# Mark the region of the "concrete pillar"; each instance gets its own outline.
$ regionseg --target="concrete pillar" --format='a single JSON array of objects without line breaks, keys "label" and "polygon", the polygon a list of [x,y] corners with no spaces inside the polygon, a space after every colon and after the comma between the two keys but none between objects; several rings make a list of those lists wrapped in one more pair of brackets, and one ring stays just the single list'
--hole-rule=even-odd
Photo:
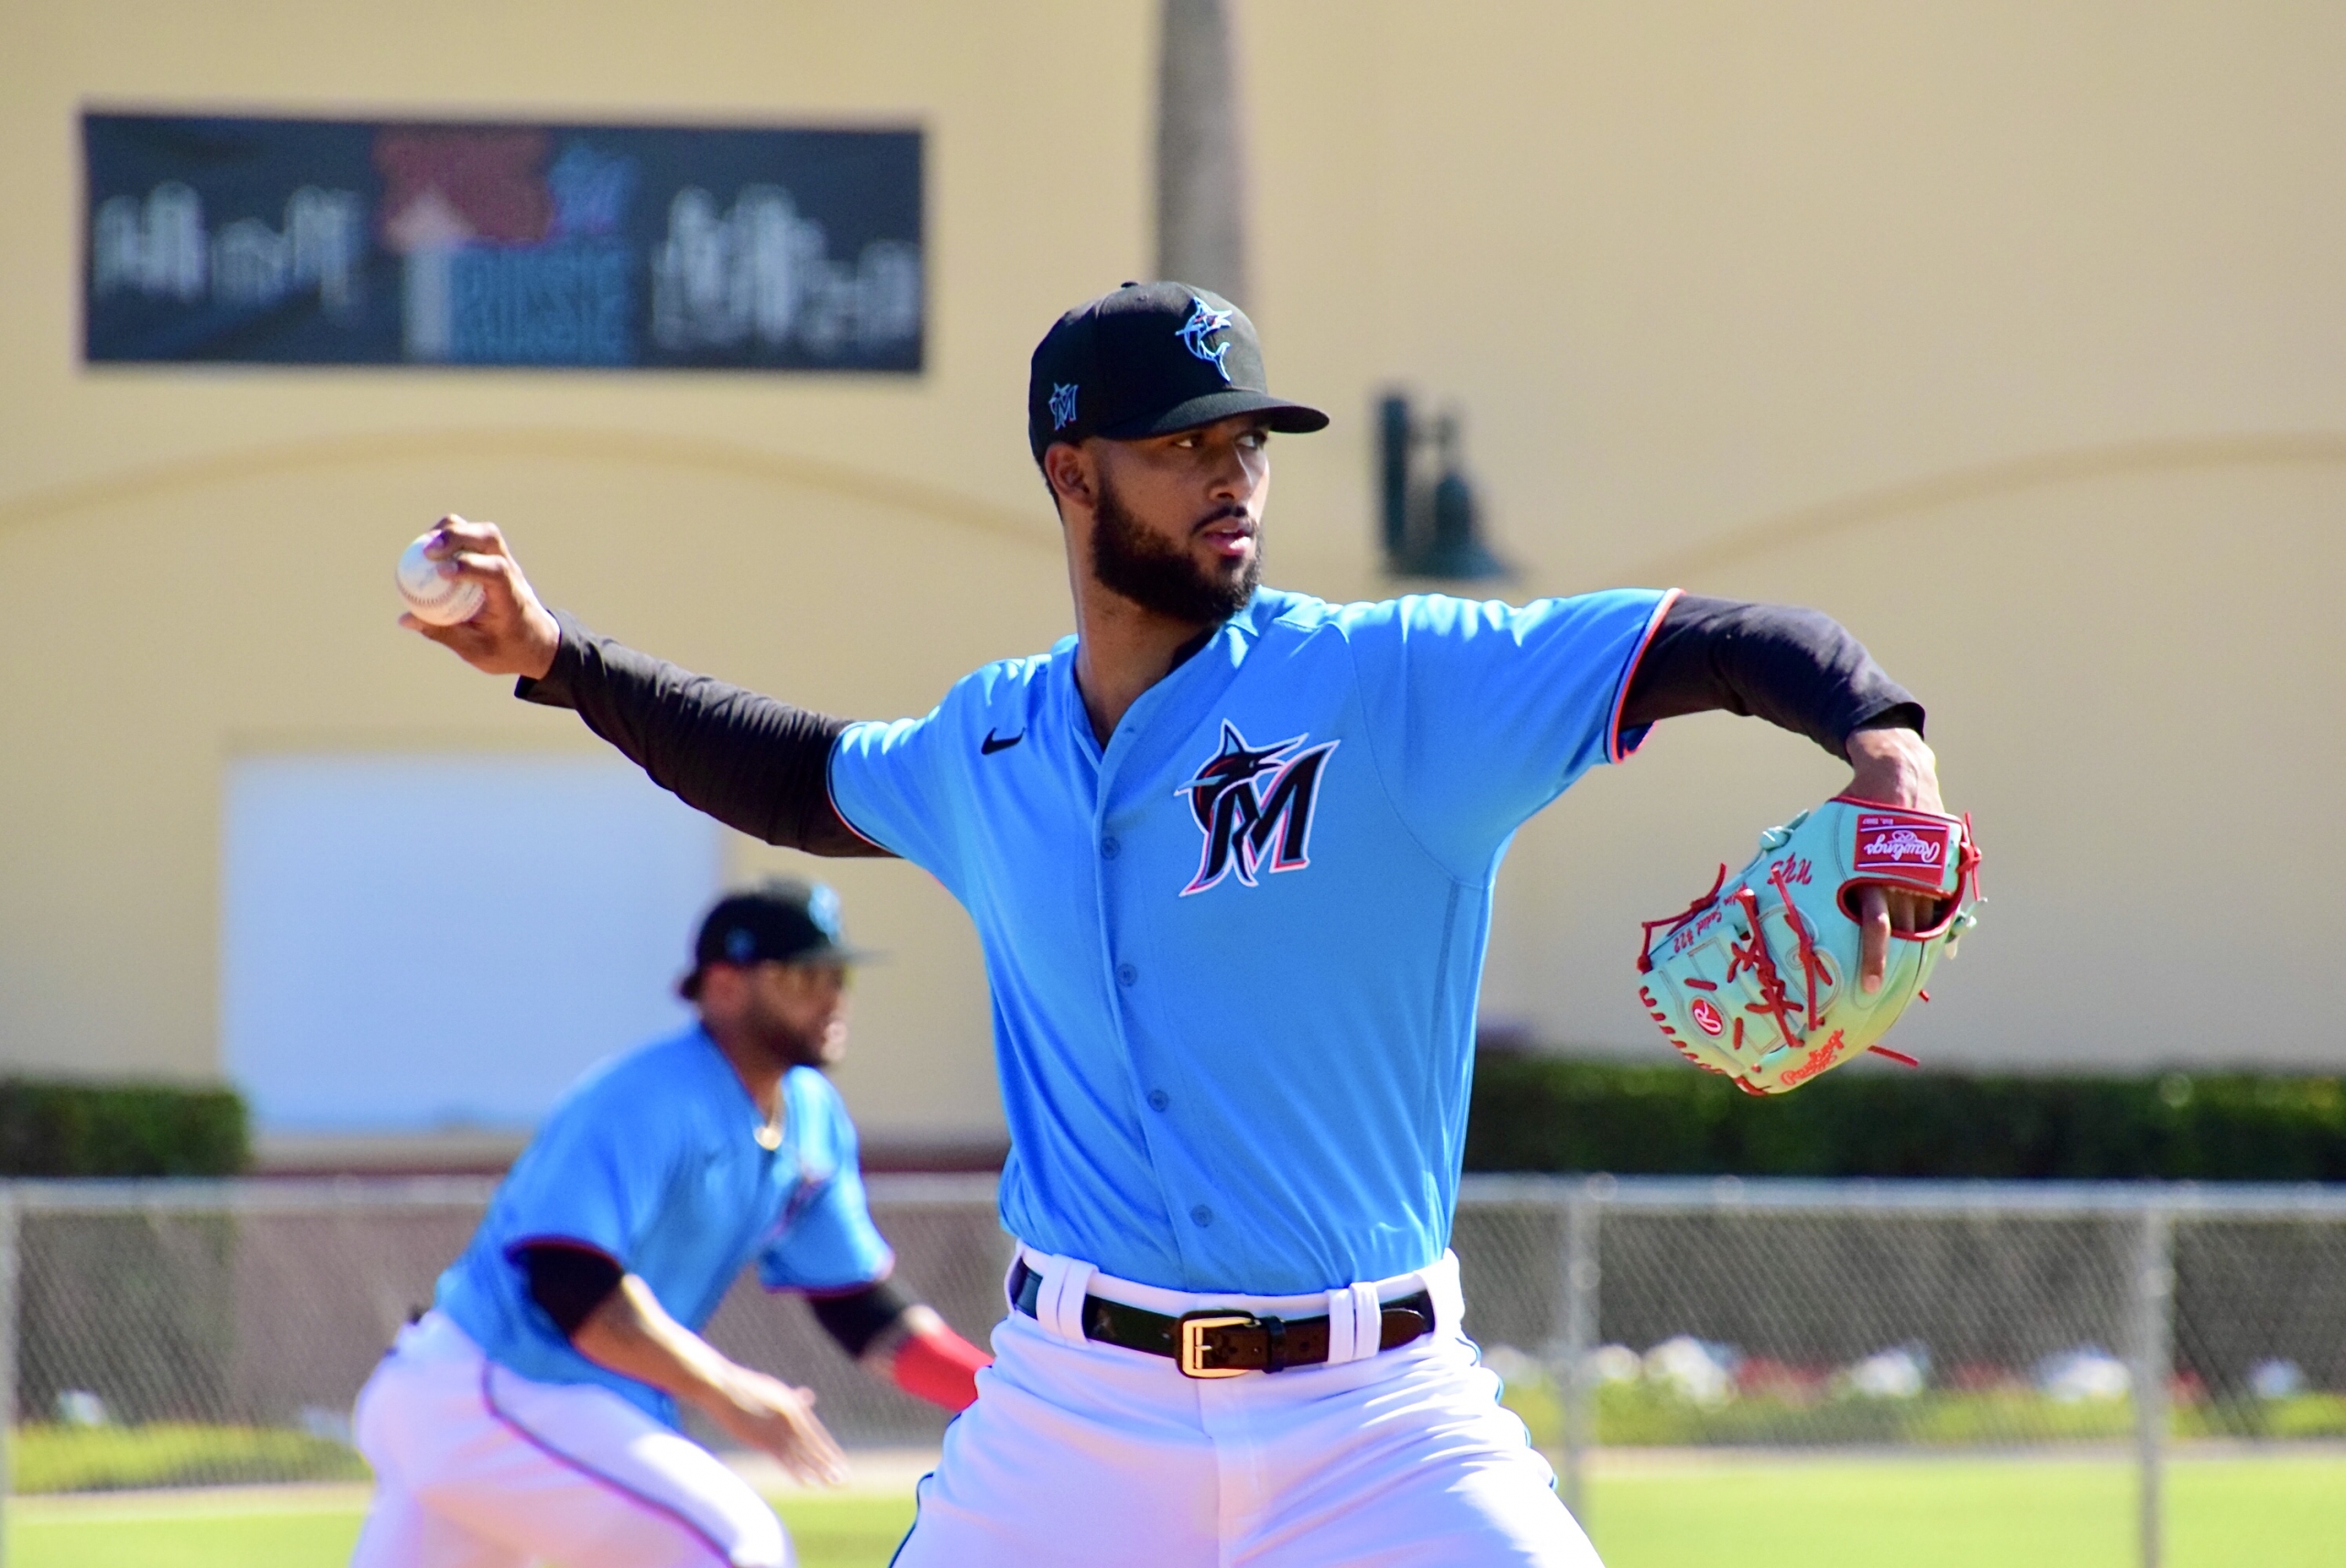
[{"label": "concrete pillar", "polygon": [[1157,276],[1204,287],[1244,307],[1249,303],[1245,238],[1246,181],[1244,106],[1229,0],[1162,0],[1157,160]]}]

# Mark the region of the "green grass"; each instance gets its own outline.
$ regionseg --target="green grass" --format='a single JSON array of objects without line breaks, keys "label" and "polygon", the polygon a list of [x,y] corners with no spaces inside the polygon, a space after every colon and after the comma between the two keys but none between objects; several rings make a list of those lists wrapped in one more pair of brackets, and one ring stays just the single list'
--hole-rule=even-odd
[{"label": "green grass", "polygon": [[[2133,1475],[2123,1462],[2103,1458],[1807,1458],[1751,1454],[1706,1461],[1605,1454],[1591,1483],[1588,1523],[1609,1568],[2131,1568],[2133,1559]],[[352,1508],[228,1513],[193,1497],[177,1513],[141,1498],[133,1517],[107,1517],[90,1502],[20,1504],[8,1530],[9,1568],[340,1568],[356,1534],[359,1515]],[[2262,1454],[2179,1459],[2170,1469],[2168,1568],[2331,1568],[2346,1538],[2346,1456]],[[791,1496],[781,1502],[806,1568],[883,1568],[912,1516],[908,1496]]]},{"label": "green grass", "polygon": [[799,1497],[782,1499],[778,1508],[791,1530],[802,1568],[883,1568],[914,1521],[914,1499],[906,1494],[883,1497]]},{"label": "green grass", "polygon": [[[1929,1461],[1770,1461],[1602,1477],[1592,1481],[1587,1524],[1609,1568],[2129,1568],[2135,1563],[2134,1475],[2125,1464],[2109,1461],[1947,1458]],[[2331,1457],[2184,1460],[2171,1468],[2165,1562],[2175,1568],[2334,1568],[2346,1537],[2346,1460]]]},{"label": "green grass", "polygon": [[337,1568],[345,1563],[358,1533],[359,1517],[356,1512],[146,1519],[118,1521],[85,1519],[19,1521],[7,1531],[7,1562],[17,1568]]},{"label": "green grass", "polygon": [[362,1460],[345,1444],[291,1430],[170,1423],[93,1428],[30,1423],[17,1429],[12,1458],[15,1485],[19,1493],[36,1494],[269,1482],[366,1480],[369,1475]]},{"label": "green grass", "polygon": [[[275,1512],[207,1511],[192,1498],[186,1513],[163,1512],[143,1499],[138,1517],[110,1519],[76,1505],[71,1513],[11,1519],[7,1532],[8,1568],[342,1568],[357,1538],[361,1515],[353,1508]],[[882,1568],[912,1521],[911,1496],[790,1497],[778,1507],[794,1537],[802,1568]]]}]

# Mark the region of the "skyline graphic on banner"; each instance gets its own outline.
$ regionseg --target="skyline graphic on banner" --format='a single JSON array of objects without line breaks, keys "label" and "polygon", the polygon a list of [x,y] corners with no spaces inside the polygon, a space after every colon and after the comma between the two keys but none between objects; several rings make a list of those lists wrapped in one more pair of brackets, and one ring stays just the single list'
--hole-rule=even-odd
[{"label": "skyline graphic on banner", "polygon": [[923,365],[922,137],[920,131],[374,122],[87,113],[83,119],[88,227],[83,294],[88,361],[919,371]]}]

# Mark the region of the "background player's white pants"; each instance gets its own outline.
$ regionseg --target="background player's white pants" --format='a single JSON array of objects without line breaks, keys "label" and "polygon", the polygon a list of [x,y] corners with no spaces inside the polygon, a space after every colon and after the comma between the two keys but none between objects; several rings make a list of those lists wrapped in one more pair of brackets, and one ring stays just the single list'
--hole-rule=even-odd
[{"label": "background player's white pants", "polygon": [[569,1568],[788,1568],[793,1554],[773,1509],[715,1456],[606,1388],[535,1383],[492,1364],[453,1321],[433,1311],[406,1330],[359,1395],[356,1415],[356,1443],[377,1475],[376,1494],[351,1568],[518,1568],[541,1560]]},{"label": "background player's white pants", "polygon": [[[895,1560],[896,1568],[1094,1568],[1121,1563],[1162,1568],[1599,1568],[1593,1548],[1553,1493],[1553,1474],[1515,1416],[1497,1404],[1498,1383],[1464,1335],[1454,1256],[1419,1276],[1436,1299],[1436,1332],[1409,1345],[1360,1361],[1219,1380],[1189,1380],[1168,1360],[1104,1344],[1071,1343],[1015,1310],[994,1332],[995,1363],[979,1375],[980,1399],[948,1428],[939,1469],[922,1484],[917,1521]],[[1277,1310],[1245,1297],[1188,1297],[1093,1277],[1090,1292],[1166,1312],[1216,1306]],[[1382,1283],[1384,1299],[1416,1288]]]}]

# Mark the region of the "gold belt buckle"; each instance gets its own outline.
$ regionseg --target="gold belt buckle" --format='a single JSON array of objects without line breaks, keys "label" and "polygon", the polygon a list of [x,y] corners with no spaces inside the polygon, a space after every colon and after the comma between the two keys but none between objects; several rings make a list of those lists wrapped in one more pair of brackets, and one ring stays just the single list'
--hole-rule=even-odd
[{"label": "gold belt buckle", "polygon": [[1178,1365],[1183,1376],[1201,1380],[1244,1376],[1250,1369],[1240,1367],[1209,1367],[1203,1365],[1207,1345],[1205,1336],[1209,1331],[1223,1328],[1255,1326],[1260,1321],[1249,1314],[1200,1312],[1185,1315],[1177,1321],[1179,1332]]}]

